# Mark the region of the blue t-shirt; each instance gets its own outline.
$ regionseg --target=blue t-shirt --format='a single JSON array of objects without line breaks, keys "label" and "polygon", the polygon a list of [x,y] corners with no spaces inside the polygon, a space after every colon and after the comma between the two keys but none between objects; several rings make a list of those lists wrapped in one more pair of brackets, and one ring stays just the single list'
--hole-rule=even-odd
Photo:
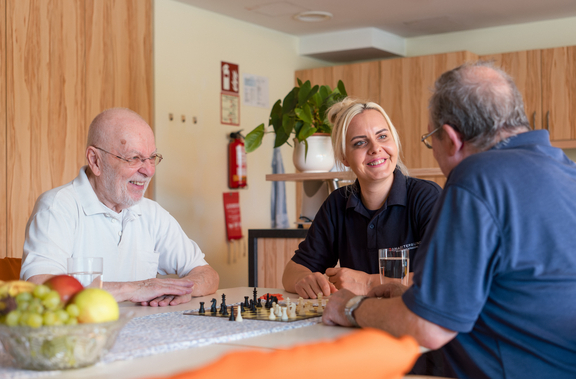
[{"label": "blue t-shirt", "polygon": [[[324,272],[327,268],[335,266],[340,260],[340,266],[377,275],[379,268],[378,249],[396,247],[421,241],[432,216],[432,211],[441,190],[437,183],[405,176],[397,168],[394,172],[394,180],[387,199],[382,207],[372,214],[365,207],[359,197],[360,188],[358,182],[351,186],[343,187],[331,193],[316,215],[304,241],[300,245],[292,259],[295,263],[303,265],[313,272]],[[414,259],[417,249],[412,249],[409,258]]]},{"label": "blue t-shirt", "polygon": [[576,378],[576,165],[560,150],[550,146],[548,131],[541,130],[523,133],[502,142],[490,150],[467,157],[451,172],[437,205],[433,218],[420,247],[420,254],[414,263],[414,284],[402,297],[410,310],[426,320],[460,333],[442,349],[455,376],[479,378]]}]

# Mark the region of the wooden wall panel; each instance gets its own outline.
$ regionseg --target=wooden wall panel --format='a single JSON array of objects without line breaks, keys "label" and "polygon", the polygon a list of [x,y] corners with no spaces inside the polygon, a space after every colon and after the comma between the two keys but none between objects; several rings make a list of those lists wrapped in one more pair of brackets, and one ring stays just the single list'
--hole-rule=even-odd
[{"label": "wooden wall panel", "polygon": [[[571,46],[542,50],[542,111],[544,115],[544,127],[549,126],[550,136],[551,141],[576,140],[576,46]],[[548,111],[549,113],[548,121],[546,120]]]},{"label": "wooden wall panel", "polygon": [[79,127],[85,122],[84,97],[84,49],[84,2],[80,0],[6,0],[7,60],[7,116],[7,256],[21,257],[25,226],[36,199],[41,193],[72,180],[77,174],[79,166],[83,163],[83,147],[85,140]]},{"label": "wooden wall panel", "polygon": [[479,57],[484,60],[493,60],[497,66],[501,68],[505,71],[514,79],[515,83],[523,97],[526,113],[533,129],[541,129],[543,117],[542,111],[541,70],[541,50],[529,50],[509,53],[486,55]]},{"label": "wooden wall panel", "polygon": [[284,268],[291,259],[297,249],[299,244],[304,239],[292,238],[259,238],[257,241],[257,249],[258,255],[257,259],[258,265],[258,286],[270,288],[283,288],[282,279]]},{"label": "wooden wall panel", "polygon": [[6,123],[7,119],[6,108],[6,89],[6,22],[6,0],[0,0],[0,258],[7,257],[6,240],[7,235],[6,198]]},{"label": "wooden wall panel", "polygon": [[[126,107],[140,114],[153,129],[153,105],[152,26],[152,7],[151,0],[86,0],[86,115],[85,122],[88,126],[93,118],[103,110],[114,107]],[[152,183],[146,193],[146,197],[153,197],[154,184]]]},{"label": "wooden wall panel", "polygon": [[324,67],[320,68],[296,71],[295,76],[295,85],[297,85],[297,79],[299,79],[303,82],[310,80],[312,85],[329,85],[332,89],[337,84],[337,80],[334,84],[332,67]]},{"label": "wooden wall panel", "polygon": [[347,92],[350,97],[358,98],[364,100],[380,103],[380,62],[374,61],[372,62],[360,63],[347,65],[335,66],[332,67],[333,72],[332,77],[332,86],[336,86],[339,80],[342,80],[345,85]]}]

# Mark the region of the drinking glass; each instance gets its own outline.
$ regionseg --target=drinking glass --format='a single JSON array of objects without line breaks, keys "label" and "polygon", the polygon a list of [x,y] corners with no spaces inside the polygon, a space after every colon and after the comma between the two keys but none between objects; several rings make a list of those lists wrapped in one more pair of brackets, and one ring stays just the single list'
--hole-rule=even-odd
[{"label": "drinking glass", "polygon": [[402,285],[408,286],[409,282],[409,249],[391,248],[389,249],[379,249],[379,258],[380,276],[381,284],[384,284],[385,278],[398,279]]},{"label": "drinking glass", "polygon": [[103,276],[103,258],[99,257],[73,257],[67,259],[67,269],[68,275],[72,276],[78,280],[84,287],[97,288],[102,288]]}]

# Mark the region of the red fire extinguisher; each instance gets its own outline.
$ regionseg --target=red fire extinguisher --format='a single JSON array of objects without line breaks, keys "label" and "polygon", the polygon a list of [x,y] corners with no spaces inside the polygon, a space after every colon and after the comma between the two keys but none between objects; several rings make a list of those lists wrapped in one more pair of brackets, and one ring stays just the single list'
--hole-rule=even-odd
[{"label": "red fire extinguisher", "polygon": [[247,187],[247,170],[246,155],[243,138],[241,131],[230,133],[230,141],[228,147],[228,161],[229,165],[228,180],[228,185],[231,189]]}]

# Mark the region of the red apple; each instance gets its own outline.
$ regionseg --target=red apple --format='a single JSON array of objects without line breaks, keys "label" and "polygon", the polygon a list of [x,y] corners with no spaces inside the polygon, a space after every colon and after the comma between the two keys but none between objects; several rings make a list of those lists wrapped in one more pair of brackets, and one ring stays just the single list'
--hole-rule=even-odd
[{"label": "red apple", "polygon": [[66,304],[70,298],[83,289],[82,284],[75,278],[71,276],[67,275],[58,275],[50,278],[43,283],[52,290],[56,290],[59,294],[63,304]]}]

